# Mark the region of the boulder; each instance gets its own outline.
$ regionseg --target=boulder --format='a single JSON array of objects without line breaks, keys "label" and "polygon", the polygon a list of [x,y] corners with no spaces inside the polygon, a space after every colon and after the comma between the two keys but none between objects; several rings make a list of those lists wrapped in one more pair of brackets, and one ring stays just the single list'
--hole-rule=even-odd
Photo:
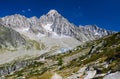
[{"label": "boulder", "polygon": [[106,75],[103,79],[120,79],[120,72],[118,70],[117,72]]}]

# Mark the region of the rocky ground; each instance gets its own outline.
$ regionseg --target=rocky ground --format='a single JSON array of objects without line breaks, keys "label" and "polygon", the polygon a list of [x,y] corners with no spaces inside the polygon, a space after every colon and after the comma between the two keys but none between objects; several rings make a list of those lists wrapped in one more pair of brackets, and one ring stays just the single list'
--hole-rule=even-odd
[{"label": "rocky ground", "polygon": [[[69,51],[55,55],[44,54],[36,58],[32,59],[26,59],[23,61],[22,59],[20,63],[15,62],[12,64],[7,64],[5,68],[1,66],[0,70],[1,78],[4,79],[4,78],[9,79],[119,79],[120,69],[120,39],[120,33],[118,33],[116,34],[102,38],[101,39],[89,42],[75,48]],[[4,77],[3,75],[4,73]]]}]

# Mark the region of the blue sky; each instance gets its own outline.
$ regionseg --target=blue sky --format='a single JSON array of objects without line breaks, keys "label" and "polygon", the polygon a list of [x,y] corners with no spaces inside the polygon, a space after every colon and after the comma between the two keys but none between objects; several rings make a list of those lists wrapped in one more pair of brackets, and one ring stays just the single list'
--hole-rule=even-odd
[{"label": "blue sky", "polygon": [[17,14],[21,14],[27,17],[37,16],[38,18],[42,15],[47,13],[50,9],[55,9],[66,18],[72,23],[73,23],[78,26],[79,25],[83,25],[94,24],[98,25],[98,26],[109,30],[120,31],[120,0],[1,0],[0,3],[0,17],[2,17],[8,15]]}]

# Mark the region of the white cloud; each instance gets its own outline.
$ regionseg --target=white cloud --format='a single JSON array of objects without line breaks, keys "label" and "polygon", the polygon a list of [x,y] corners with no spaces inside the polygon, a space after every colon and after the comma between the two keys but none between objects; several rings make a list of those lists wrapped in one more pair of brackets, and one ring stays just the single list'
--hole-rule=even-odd
[{"label": "white cloud", "polygon": [[28,9],[28,11],[31,11],[31,9]]},{"label": "white cloud", "polygon": [[26,13],[31,11],[31,9],[26,9],[28,10],[22,10],[22,13]]}]

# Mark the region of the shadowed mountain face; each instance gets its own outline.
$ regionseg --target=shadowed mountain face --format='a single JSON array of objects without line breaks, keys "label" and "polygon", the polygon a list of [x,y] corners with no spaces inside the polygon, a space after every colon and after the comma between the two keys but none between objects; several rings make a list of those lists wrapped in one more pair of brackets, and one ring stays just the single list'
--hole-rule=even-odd
[{"label": "shadowed mountain face", "polygon": [[8,47],[8,48],[12,46],[12,47],[16,47],[25,46],[27,44],[25,39],[17,32],[10,28],[5,27],[2,25],[0,25],[0,48],[7,47]]},{"label": "shadowed mountain face", "polygon": [[0,20],[2,20],[2,24],[6,25],[6,26],[16,30],[17,31],[21,33],[22,32],[27,32],[32,33],[37,35],[38,34],[42,36],[43,35],[48,36],[52,36],[57,38],[58,37],[62,37],[67,36],[72,37],[80,41],[81,42],[85,42],[91,40],[95,40],[93,39],[99,38],[104,36],[109,35],[113,33],[114,32],[110,31],[100,28],[95,25],[90,25],[83,27],[78,27],[71,23],[55,10],[50,10],[47,14],[40,17],[40,19],[39,19],[35,17],[27,18],[24,16],[17,14],[9,16],[4,17]]},{"label": "shadowed mountain face", "polygon": [[13,28],[6,27],[0,24],[0,49],[7,50],[5,49],[9,50],[13,50],[22,49],[20,50],[27,49],[33,49],[40,50],[44,48],[44,44],[39,41],[39,42],[35,40],[31,39],[28,39],[30,38],[23,36],[25,35],[22,35],[18,32],[12,29]]}]

